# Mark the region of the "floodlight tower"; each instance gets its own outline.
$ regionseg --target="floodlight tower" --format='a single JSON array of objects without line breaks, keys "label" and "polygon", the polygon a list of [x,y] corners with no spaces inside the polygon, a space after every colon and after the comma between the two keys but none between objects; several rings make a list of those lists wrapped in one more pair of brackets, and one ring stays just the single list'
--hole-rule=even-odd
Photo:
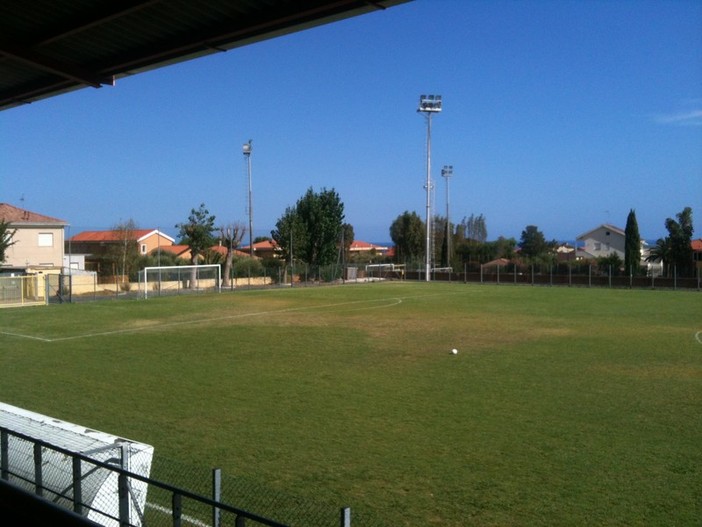
[{"label": "floodlight tower", "polygon": [[441,175],[445,178],[446,184],[446,232],[447,252],[446,250],[447,258],[447,266],[450,267],[451,255],[451,235],[450,218],[449,213],[450,209],[449,204],[450,200],[449,183],[450,178],[453,174],[453,165],[446,165],[442,168]]},{"label": "floodlight tower", "polygon": [[243,154],[247,161],[248,187],[248,205],[249,227],[249,243],[250,255],[253,259],[254,253],[252,231],[253,231],[252,210],[252,187],[251,164],[252,140],[250,140],[242,146]]},{"label": "floodlight tower", "polygon": [[417,111],[425,115],[427,122],[427,152],[426,175],[426,247],[425,270],[425,280],[430,281],[431,255],[431,235],[432,231],[431,220],[431,195],[432,191],[431,170],[431,123],[433,114],[441,112],[442,108],[442,99],[441,95],[420,95],[419,107]]}]

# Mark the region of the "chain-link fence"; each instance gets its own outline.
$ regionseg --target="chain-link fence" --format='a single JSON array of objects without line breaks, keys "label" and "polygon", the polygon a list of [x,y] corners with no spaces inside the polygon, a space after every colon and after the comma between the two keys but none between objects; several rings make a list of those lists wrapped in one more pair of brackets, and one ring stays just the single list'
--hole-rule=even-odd
[{"label": "chain-link fence", "polygon": [[[221,470],[189,465],[183,462],[156,455],[152,467],[152,477],[189,490],[197,494],[214,498],[217,495],[219,500],[250,512],[291,526],[326,527],[335,527],[349,525],[364,527],[380,527],[381,523],[371,511],[355,507],[347,508],[325,499],[305,497],[281,490],[254,478],[230,473]],[[150,507],[167,516],[168,504],[163,500],[158,501],[150,495],[149,499]],[[207,523],[208,518],[202,519],[202,515],[211,515],[211,511],[201,511],[198,516],[191,510],[191,516]],[[344,511],[352,517],[353,521],[344,521],[343,517]]]},{"label": "chain-link fence", "polygon": [[44,275],[29,275],[27,276],[4,276],[0,277],[0,307],[8,307],[30,305],[40,305],[46,303],[46,289]]},{"label": "chain-link fence", "polygon": [[[257,525],[272,526],[351,527],[351,510],[322,500],[293,495],[273,488],[253,479],[192,466],[148,452],[141,452],[135,444],[108,445],[88,452],[78,453],[0,426],[0,478],[66,509],[71,510],[102,525],[115,526],[153,527],[179,525],[206,527]],[[380,525],[369,512],[354,511],[353,526],[376,527]]]},{"label": "chain-link fence", "polygon": [[[702,270],[698,267],[693,276],[679,276],[675,267],[671,268],[667,276],[648,275],[625,272],[612,266],[600,266],[589,264],[561,264],[557,265],[537,264],[519,264],[511,262],[502,264],[483,264],[475,263],[465,264],[461,270],[432,270],[430,280],[491,284],[508,284],[621,288],[636,288],[702,290]],[[407,279],[420,280],[425,279],[425,272],[416,269],[406,272]]]}]

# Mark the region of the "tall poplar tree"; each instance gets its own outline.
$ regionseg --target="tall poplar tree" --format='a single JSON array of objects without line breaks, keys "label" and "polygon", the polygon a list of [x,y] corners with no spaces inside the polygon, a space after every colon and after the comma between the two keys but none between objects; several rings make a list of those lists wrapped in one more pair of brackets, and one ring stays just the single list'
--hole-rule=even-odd
[{"label": "tall poplar tree", "polygon": [[276,229],[271,231],[271,235],[281,249],[284,257],[288,258],[292,249],[295,258],[305,262],[312,266],[324,266],[334,263],[337,259],[343,226],[344,214],[344,205],[335,189],[328,190],[324,188],[318,193],[309,188],[307,192],[298,201],[295,207],[288,207],[283,216],[276,222]]},{"label": "tall poplar tree", "polygon": [[634,276],[638,274],[641,257],[641,240],[636,217],[634,209],[631,209],[628,215],[625,230],[624,268],[626,273],[630,273]]}]

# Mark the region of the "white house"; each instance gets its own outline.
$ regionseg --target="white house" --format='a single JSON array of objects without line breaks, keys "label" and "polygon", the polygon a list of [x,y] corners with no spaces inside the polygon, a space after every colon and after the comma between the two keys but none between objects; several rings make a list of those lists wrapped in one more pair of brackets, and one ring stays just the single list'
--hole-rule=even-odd
[{"label": "white house", "polygon": [[577,237],[577,240],[584,243],[584,247],[580,248],[591,258],[606,257],[614,253],[618,255],[623,261],[625,256],[625,231],[615,226],[608,224],[602,224],[594,229],[586,232]]}]

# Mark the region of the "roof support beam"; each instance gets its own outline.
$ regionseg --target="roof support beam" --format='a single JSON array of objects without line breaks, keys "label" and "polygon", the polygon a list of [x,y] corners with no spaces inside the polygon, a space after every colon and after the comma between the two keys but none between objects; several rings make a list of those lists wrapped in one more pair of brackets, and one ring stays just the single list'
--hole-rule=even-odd
[{"label": "roof support beam", "polygon": [[109,77],[99,76],[80,67],[72,64],[55,60],[32,51],[13,47],[6,44],[0,43],[0,54],[5,56],[25,63],[73,81],[98,88],[104,85],[114,85],[114,77]]}]

